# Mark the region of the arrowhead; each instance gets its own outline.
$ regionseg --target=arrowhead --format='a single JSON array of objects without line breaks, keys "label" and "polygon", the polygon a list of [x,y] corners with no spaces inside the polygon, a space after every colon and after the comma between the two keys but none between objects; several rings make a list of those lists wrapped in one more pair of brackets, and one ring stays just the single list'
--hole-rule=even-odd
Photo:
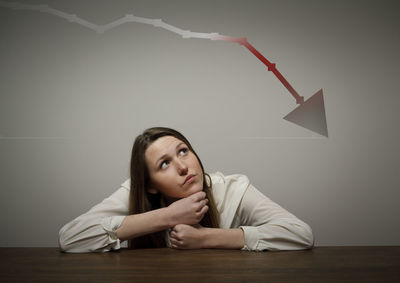
[{"label": "arrowhead", "polygon": [[326,121],[325,109],[324,104],[323,93],[322,89],[316,93],[295,109],[283,118],[284,119],[291,122],[308,129],[321,135],[328,137],[328,133]]}]

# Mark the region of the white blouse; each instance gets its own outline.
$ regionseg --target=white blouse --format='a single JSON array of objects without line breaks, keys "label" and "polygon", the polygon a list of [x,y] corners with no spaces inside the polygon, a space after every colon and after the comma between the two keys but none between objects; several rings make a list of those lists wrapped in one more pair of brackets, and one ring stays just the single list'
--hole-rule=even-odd
[{"label": "white blouse", "polygon": [[[210,175],[212,182],[212,191],[220,217],[220,228],[240,228],[244,231],[245,245],[242,249],[255,251],[268,250],[295,250],[313,248],[314,240],[311,228],[307,224],[272,201],[251,185],[247,177],[239,174],[226,176],[219,172]],[[127,179],[118,190],[85,213],[63,226],[59,232],[59,244],[62,251],[69,252],[103,252],[120,249],[127,246],[127,241],[122,242],[116,237],[116,232],[129,212],[129,201],[130,179]]]}]

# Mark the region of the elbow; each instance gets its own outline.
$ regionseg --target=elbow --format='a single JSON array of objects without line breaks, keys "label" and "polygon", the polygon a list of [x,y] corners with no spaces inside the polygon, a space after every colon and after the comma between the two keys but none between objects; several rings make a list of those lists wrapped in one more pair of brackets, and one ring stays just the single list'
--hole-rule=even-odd
[{"label": "elbow", "polygon": [[66,225],[60,229],[59,234],[58,240],[59,246],[61,252],[71,253],[82,252],[86,252],[84,251],[79,250],[79,246],[77,250],[77,248],[76,241],[75,241],[73,236]]},{"label": "elbow", "polygon": [[59,239],[58,237],[59,247],[61,252],[72,253],[79,253],[102,252],[107,252],[111,250],[115,250],[120,249],[120,241],[117,239],[111,239],[107,233],[100,233],[97,237],[89,236],[84,237],[71,234],[71,232],[63,227],[59,232]]},{"label": "elbow", "polygon": [[69,235],[68,231],[64,231],[63,227],[59,232],[59,239],[58,239],[60,251],[62,252],[69,253],[83,253],[92,252],[95,250],[88,249],[84,247],[82,243],[80,243],[70,235]]},{"label": "elbow", "polygon": [[67,252],[68,248],[68,247],[64,238],[60,231],[58,240],[59,246],[61,252]]},{"label": "elbow", "polygon": [[59,247],[61,252],[68,252],[68,248],[64,243],[60,241],[59,243]]},{"label": "elbow", "polygon": [[297,219],[296,223],[292,223],[284,227],[286,231],[291,231],[287,234],[287,238],[286,246],[285,250],[303,250],[312,249],[314,246],[314,236],[311,227],[303,221],[298,221]]},{"label": "elbow", "polygon": [[305,250],[306,249],[311,249],[314,247],[315,239],[311,228],[309,225],[305,224],[304,228],[303,226],[302,244]]},{"label": "elbow", "polygon": [[300,224],[299,222],[294,225],[290,229],[292,233],[290,239],[291,244],[289,249],[298,250],[303,250],[312,249],[314,246],[314,236],[311,227],[307,224],[301,220]]},{"label": "elbow", "polygon": [[68,244],[64,227],[60,229],[59,234],[58,240],[59,246],[61,252],[68,252],[70,248],[70,244],[69,246]]}]

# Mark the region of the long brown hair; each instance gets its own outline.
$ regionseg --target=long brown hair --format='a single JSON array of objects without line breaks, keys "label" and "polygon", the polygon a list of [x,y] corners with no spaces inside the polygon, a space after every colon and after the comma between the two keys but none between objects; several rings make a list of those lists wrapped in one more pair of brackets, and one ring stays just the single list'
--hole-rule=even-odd
[{"label": "long brown hair", "polygon": [[[172,136],[180,140],[186,144],[191,152],[197,157],[201,167],[203,175],[203,189],[209,201],[208,204],[209,208],[200,223],[202,226],[215,228],[219,228],[219,216],[211,190],[212,184],[210,176],[204,172],[204,168],[200,159],[189,142],[182,134],[175,130],[164,127],[154,127],[146,130],[135,139],[132,150],[130,170],[130,174],[131,186],[129,200],[129,208],[130,214],[137,214],[142,213],[165,206],[165,201],[162,195],[159,193],[155,195],[146,191],[150,183],[150,179],[148,169],[145,158],[145,151],[153,142],[162,137],[167,136]],[[165,231],[158,232],[146,235],[129,240],[129,248],[152,248],[166,247],[165,235]],[[206,180],[206,175],[209,180]]]}]

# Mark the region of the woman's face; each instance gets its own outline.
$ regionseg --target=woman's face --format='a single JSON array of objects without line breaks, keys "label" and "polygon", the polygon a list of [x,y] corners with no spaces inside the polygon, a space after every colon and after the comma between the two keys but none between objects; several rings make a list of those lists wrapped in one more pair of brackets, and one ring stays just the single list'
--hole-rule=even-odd
[{"label": "woman's face", "polygon": [[182,198],[203,190],[203,173],[199,161],[195,155],[184,142],[172,136],[165,136],[156,140],[149,146],[145,152],[145,159],[148,167],[150,179],[150,186],[147,190],[152,193],[161,192],[169,200]]}]

